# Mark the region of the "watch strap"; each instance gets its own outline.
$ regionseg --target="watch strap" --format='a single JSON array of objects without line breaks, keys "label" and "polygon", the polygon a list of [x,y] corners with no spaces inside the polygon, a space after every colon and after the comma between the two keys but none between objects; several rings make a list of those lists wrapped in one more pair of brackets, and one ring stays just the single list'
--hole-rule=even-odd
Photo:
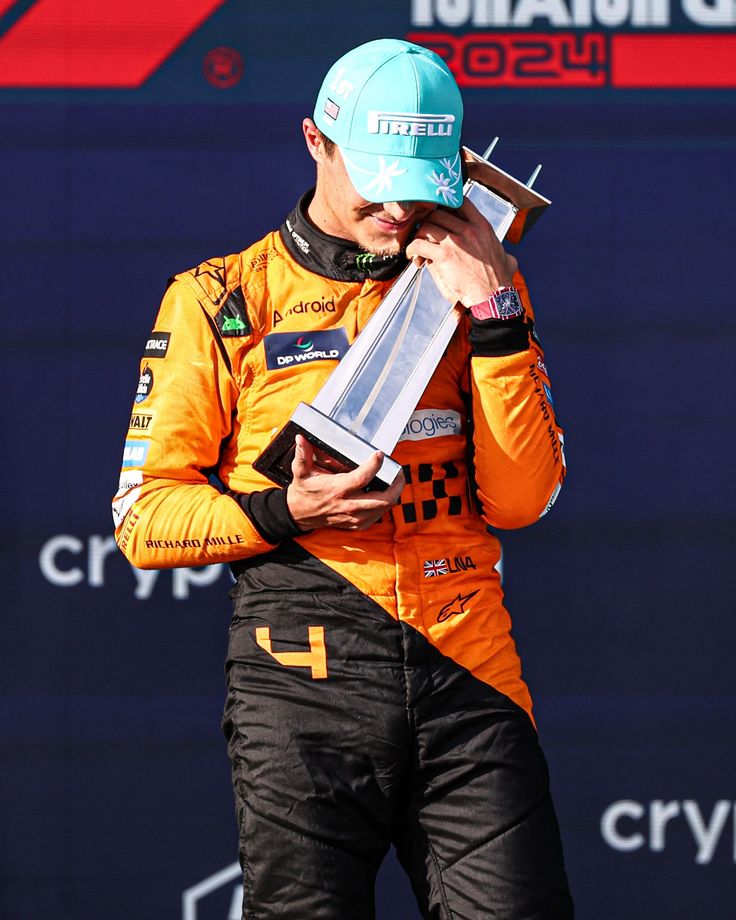
[{"label": "watch strap", "polygon": [[504,286],[490,293],[486,299],[469,307],[472,316],[479,320],[495,319],[500,320],[509,320],[523,315],[523,305],[517,289],[511,286]]}]

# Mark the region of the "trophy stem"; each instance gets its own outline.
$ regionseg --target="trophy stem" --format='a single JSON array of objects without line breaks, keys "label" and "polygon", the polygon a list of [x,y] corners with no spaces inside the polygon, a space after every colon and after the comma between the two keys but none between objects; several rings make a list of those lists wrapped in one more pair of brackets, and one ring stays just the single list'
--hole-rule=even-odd
[{"label": "trophy stem", "polygon": [[401,327],[398,331],[391,351],[387,358],[385,363],[363,405],[349,429],[353,433],[357,433],[374,404],[384,384],[394,365],[412,320],[421,286],[417,277],[424,268],[420,268],[413,282],[413,288]]}]

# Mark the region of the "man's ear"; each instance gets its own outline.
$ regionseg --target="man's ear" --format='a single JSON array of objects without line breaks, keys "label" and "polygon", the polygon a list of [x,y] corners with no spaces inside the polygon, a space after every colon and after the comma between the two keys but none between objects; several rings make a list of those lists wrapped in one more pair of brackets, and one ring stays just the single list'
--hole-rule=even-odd
[{"label": "man's ear", "polygon": [[321,134],[312,119],[307,117],[303,119],[302,127],[307,149],[312,157],[317,163],[321,162],[325,155]]}]

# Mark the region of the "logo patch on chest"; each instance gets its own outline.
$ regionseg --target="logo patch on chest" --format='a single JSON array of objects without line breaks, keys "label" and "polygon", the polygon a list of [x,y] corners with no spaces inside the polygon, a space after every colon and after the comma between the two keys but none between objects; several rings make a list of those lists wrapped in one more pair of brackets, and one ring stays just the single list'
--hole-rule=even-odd
[{"label": "logo patch on chest", "polygon": [[425,410],[415,410],[410,417],[400,436],[399,441],[411,440],[418,441],[436,437],[460,434],[462,429],[462,420],[459,412],[449,409],[427,409]]},{"label": "logo patch on chest", "polygon": [[286,333],[271,333],[264,338],[264,345],[267,368],[272,370],[322,360],[340,360],[347,351],[349,344],[346,331],[342,326],[335,329],[308,332]]}]

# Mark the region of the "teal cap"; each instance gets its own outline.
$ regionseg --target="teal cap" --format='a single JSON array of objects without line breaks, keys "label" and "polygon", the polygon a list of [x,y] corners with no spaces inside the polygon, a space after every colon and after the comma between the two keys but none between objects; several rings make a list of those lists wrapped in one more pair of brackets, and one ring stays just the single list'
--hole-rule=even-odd
[{"label": "teal cap", "polygon": [[345,54],[329,70],[318,95],[314,115],[315,125],[338,146],[352,183],[362,197],[371,202],[399,201],[429,201],[458,208],[463,200],[460,147],[463,107],[459,89],[450,71],[438,55],[418,45],[395,39],[382,39],[366,43]]}]

